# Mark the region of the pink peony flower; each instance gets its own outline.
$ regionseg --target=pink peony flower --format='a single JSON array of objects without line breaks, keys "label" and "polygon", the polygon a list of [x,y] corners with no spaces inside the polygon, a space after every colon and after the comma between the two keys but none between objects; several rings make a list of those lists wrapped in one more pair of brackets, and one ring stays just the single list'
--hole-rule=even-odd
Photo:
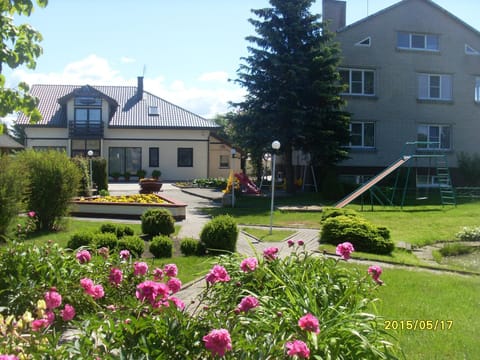
[{"label": "pink peony flower", "polygon": [[167,285],[168,287],[174,295],[176,293],[181,289],[182,283],[178,278],[172,277],[167,281]]},{"label": "pink peony flower", "polygon": [[294,241],[293,240],[289,240],[287,241],[288,247],[290,247],[294,246]]},{"label": "pink peony flower", "polygon": [[248,272],[252,272],[256,269],[258,265],[258,261],[256,258],[252,257],[251,257],[243,260],[240,265],[241,270],[246,273]]},{"label": "pink peony flower", "polygon": [[55,315],[53,311],[48,310],[45,314],[45,320],[46,320],[48,325],[52,325],[55,319]]},{"label": "pink peony flower", "polygon": [[309,313],[299,319],[298,324],[302,330],[304,330],[312,332],[316,334],[320,332],[318,319],[314,316]]},{"label": "pink peony flower", "polygon": [[230,281],[230,277],[227,271],[224,267],[219,265],[215,265],[207,275],[206,277],[206,281],[211,284],[213,284],[217,282],[226,282]]},{"label": "pink peony flower", "polygon": [[138,276],[147,274],[148,270],[148,264],[144,262],[135,262],[134,265],[134,275]]},{"label": "pink peony flower", "polygon": [[0,355],[0,360],[20,360],[14,355]]},{"label": "pink peony flower", "polygon": [[123,278],[123,273],[121,269],[117,268],[112,268],[109,275],[109,281],[116,286],[117,286],[122,282]]},{"label": "pink peony flower", "polygon": [[372,277],[372,278],[377,284],[382,285],[383,283],[383,281],[379,279],[379,278],[382,273],[382,269],[381,267],[377,265],[373,265],[368,268],[368,272]]},{"label": "pink peony flower", "polygon": [[104,291],[104,290],[102,285],[94,285],[94,286],[91,293],[89,294],[95,299],[99,299],[105,296]]},{"label": "pink peony flower", "polygon": [[304,342],[300,340],[295,340],[292,342],[287,342],[286,345],[287,351],[287,355],[292,356],[297,356],[300,358],[309,358],[310,354],[310,350]]},{"label": "pink peony flower", "polygon": [[249,311],[249,310],[259,306],[259,303],[258,299],[253,296],[245,296],[241,301],[238,306],[239,311],[245,312]]},{"label": "pink peony flower", "polygon": [[101,256],[106,259],[109,257],[109,249],[106,247],[101,247],[101,248],[97,250],[97,253]]},{"label": "pink peony flower", "polygon": [[178,274],[178,269],[176,265],[177,264],[167,264],[166,266],[165,264],[163,271],[167,277],[176,277]]},{"label": "pink peony flower", "polygon": [[183,301],[180,299],[173,296],[171,296],[167,299],[173,302],[174,304],[178,309],[183,311],[185,309],[185,305]]},{"label": "pink peony flower", "polygon": [[91,279],[87,278],[83,278],[80,280],[80,284],[82,287],[87,293],[93,289],[94,285],[93,281]]},{"label": "pink peony flower", "polygon": [[343,242],[345,243],[338,244],[336,248],[336,254],[342,257],[342,259],[347,260],[350,258],[350,254],[354,251],[354,249],[353,245],[349,242]]},{"label": "pink peony flower", "polygon": [[164,275],[164,274],[163,270],[159,268],[155,268],[153,272],[154,278],[155,281],[159,281],[163,279]]},{"label": "pink peony flower", "polygon": [[40,331],[44,328],[48,326],[48,320],[46,319],[37,319],[33,321],[32,321],[31,325],[32,327],[32,331],[36,331],[34,332]]},{"label": "pink peony flower", "polygon": [[91,259],[91,255],[89,251],[87,250],[81,250],[77,252],[76,257],[76,258],[79,262],[81,264],[89,262]]},{"label": "pink peony flower", "polygon": [[154,306],[158,297],[162,300],[167,298],[169,294],[170,290],[166,284],[162,283],[155,282],[150,280],[147,280],[137,286],[136,295],[137,299],[143,302],[143,301],[147,300]]},{"label": "pink peony flower", "polygon": [[104,295],[104,290],[102,286],[103,285],[95,285],[91,279],[87,278],[84,278],[80,280],[80,284],[84,289],[86,293],[96,299],[102,298]]},{"label": "pink peony flower", "polygon": [[297,246],[303,246],[305,244],[303,240],[298,240],[297,244],[299,245]]},{"label": "pink peony flower", "polygon": [[62,302],[62,296],[57,292],[55,288],[53,288],[49,290],[49,291],[45,293],[44,297],[47,308],[51,310],[60,306]]},{"label": "pink peony flower", "polygon": [[129,251],[130,250],[121,250],[119,254],[120,254],[120,258],[123,260],[127,260],[129,259],[131,255]]},{"label": "pink peony flower", "polygon": [[203,340],[205,343],[205,348],[210,351],[213,355],[224,356],[225,352],[232,349],[232,344],[229,332],[225,329],[213,329],[209,334],[204,336]]},{"label": "pink peony flower", "polygon": [[36,212],[34,211],[29,211],[28,213],[28,217],[33,218],[36,216]]},{"label": "pink peony flower", "polygon": [[269,247],[271,248],[267,248],[263,251],[263,255],[265,259],[269,261],[277,259],[279,249],[276,247]]},{"label": "pink peony flower", "polygon": [[63,321],[69,321],[71,320],[75,317],[76,313],[74,307],[68,304],[65,304],[65,306],[63,310],[61,310],[60,314],[62,317]]}]

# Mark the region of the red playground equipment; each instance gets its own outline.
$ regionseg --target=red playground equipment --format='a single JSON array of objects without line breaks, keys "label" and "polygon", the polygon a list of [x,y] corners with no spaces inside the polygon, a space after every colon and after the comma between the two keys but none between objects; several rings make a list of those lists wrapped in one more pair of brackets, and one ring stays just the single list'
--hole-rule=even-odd
[{"label": "red playground equipment", "polygon": [[242,173],[236,173],[235,176],[238,180],[239,181],[242,192],[248,194],[260,194],[260,189],[250,180],[246,174]]}]

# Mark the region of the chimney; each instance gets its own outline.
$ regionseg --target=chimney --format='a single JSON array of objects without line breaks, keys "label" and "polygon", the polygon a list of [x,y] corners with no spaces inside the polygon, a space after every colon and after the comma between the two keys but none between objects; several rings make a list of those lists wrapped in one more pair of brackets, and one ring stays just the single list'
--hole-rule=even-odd
[{"label": "chimney", "polygon": [[142,100],[143,98],[143,76],[139,76],[138,78],[137,76],[137,96],[138,100]]},{"label": "chimney", "polygon": [[346,26],[346,1],[332,0],[323,0],[323,20],[329,22],[328,26],[328,30],[334,32]]}]

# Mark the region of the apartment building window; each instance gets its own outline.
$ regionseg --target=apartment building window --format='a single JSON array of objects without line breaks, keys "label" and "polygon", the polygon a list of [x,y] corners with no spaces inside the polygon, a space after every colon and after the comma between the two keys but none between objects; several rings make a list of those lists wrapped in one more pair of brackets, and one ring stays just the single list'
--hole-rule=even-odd
[{"label": "apartment building window", "polygon": [[475,80],[474,98],[475,102],[480,103],[480,77],[476,77]]},{"label": "apartment building window", "polygon": [[452,75],[430,74],[418,74],[418,99],[435,100],[452,100]]},{"label": "apartment building window", "polygon": [[447,150],[451,148],[451,126],[447,125],[431,125],[423,124],[418,126],[417,131],[417,140],[419,143],[417,147],[420,149],[428,149]]},{"label": "apartment building window", "polygon": [[230,156],[228,155],[220,155],[219,160],[219,168],[223,169],[231,167],[230,166],[230,161],[229,163]]},{"label": "apartment building window", "polygon": [[355,148],[373,148],[375,145],[375,127],[373,122],[350,122],[350,142],[349,146]]},{"label": "apartment building window", "polygon": [[439,36],[435,34],[409,33],[410,32],[397,32],[397,48],[404,49],[418,50],[435,51],[439,51]]},{"label": "apartment building window", "polygon": [[180,167],[193,167],[193,148],[178,148],[177,151],[177,166]]},{"label": "apartment building window", "polygon": [[374,84],[375,73],[373,70],[353,69],[340,69],[339,71],[341,78],[342,83],[348,87],[343,94],[356,95],[375,95]]}]

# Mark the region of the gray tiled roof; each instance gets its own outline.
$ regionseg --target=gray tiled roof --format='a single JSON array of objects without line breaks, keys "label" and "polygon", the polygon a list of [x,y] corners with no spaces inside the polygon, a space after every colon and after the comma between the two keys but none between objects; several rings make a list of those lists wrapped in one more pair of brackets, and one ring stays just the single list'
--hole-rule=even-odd
[{"label": "gray tiled roof", "polygon": [[[113,100],[118,103],[118,107],[109,121],[109,127],[128,128],[137,128],[208,129],[219,128],[215,122],[202,117],[162,99],[146,91],[143,92],[143,97],[140,101],[137,96],[137,87],[131,86],[89,86],[105,95],[109,101]],[[38,98],[39,102],[38,108],[42,116],[42,120],[35,125],[37,126],[66,127],[67,123],[65,110],[57,100],[66,97],[74,91],[82,87],[73,85],[32,85],[30,94]],[[20,124],[28,124],[30,119],[21,113],[16,121]],[[157,106],[159,115],[149,115],[149,106]]]}]

